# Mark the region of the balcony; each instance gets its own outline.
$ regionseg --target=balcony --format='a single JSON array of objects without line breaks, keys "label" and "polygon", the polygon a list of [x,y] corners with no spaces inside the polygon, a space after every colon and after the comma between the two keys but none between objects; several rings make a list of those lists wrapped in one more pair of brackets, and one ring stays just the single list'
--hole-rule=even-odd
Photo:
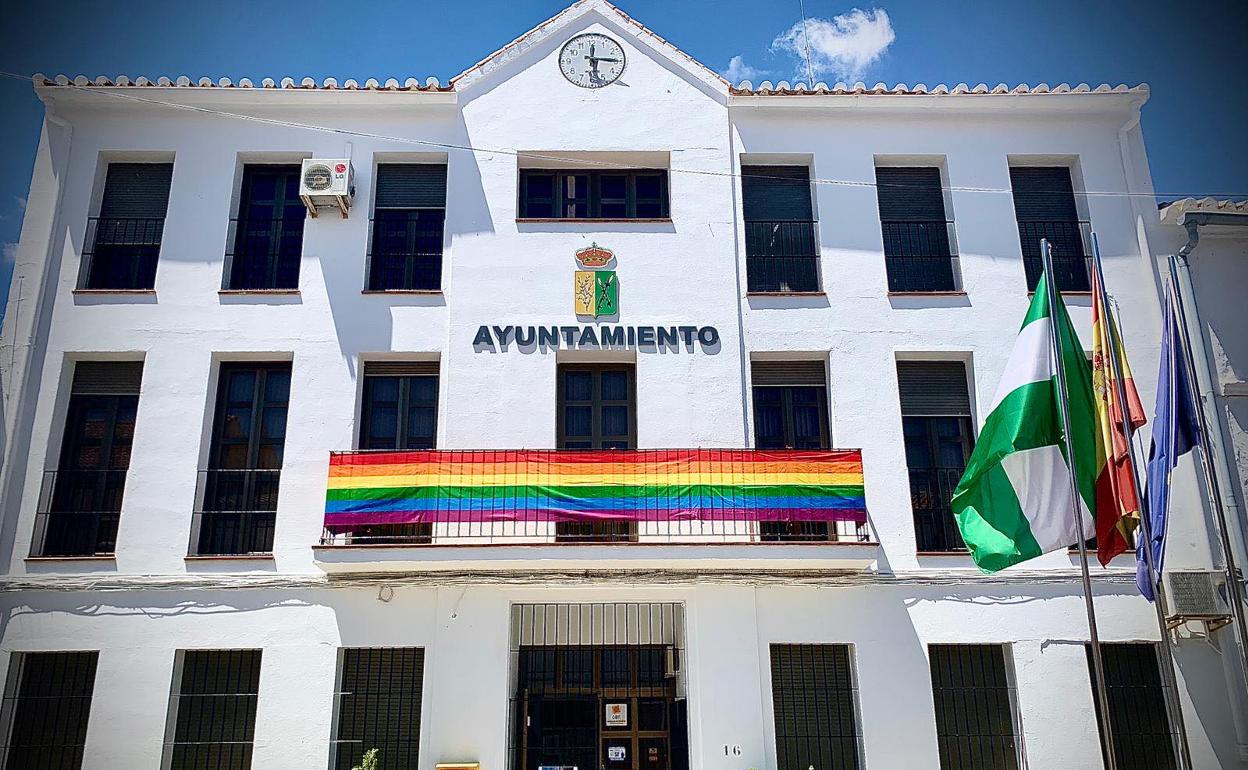
[{"label": "balcony", "polygon": [[816,221],[782,221],[746,220],[745,225],[747,283],[748,291],[755,293],[807,293],[820,291],[818,229]]},{"label": "balcony", "polygon": [[297,291],[305,219],[301,210],[297,216],[243,219],[232,219],[229,237],[232,249],[226,253],[222,291]]},{"label": "balcony", "polygon": [[157,262],[163,234],[164,218],[95,217],[88,219],[88,228],[84,242],[89,246],[83,252],[78,285],[80,289],[107,291],[137,291],[153,289]]},{"label": "balcony", "polygon": [[770,567],[818,569],[861,569],[874,560],[877,551],[867,526],[861,458],[859,450],[794,451],[678,449],[666,450],[561,451],[557,450],[346,452],[330,454],[324,535],[315,557],[327,572],[365,570],[550,568],[560,561],[570,568],[737,569],[764,562]]},{"label": "balcony", "polygon": [[45,472],[38,504],[31,557],[91,557],[110,556],[114,553],[127,470],[58,470]]},{"label": "balcony", "polygon": [[944,221],[898,221],[886,220],[881,222],[889,291],[895,293],[957,292],[961,288],[957,269],[957,258],[953,244],[953,223]]},{"label": "balcony", "polygon": [[196,498],[201,504],[193,514],[188,555],[193,556],[262,556],[272,552],[280,477],[280,469],[209,469],[199,471]]},{"label": "balcony", "polygon": [[931,467],[927,468],[910,468],[909,473],[917,552],[923,553],[940,553],[965,552],[966,548],[950,506],[950,500],[964,472],[963,467]]},{"label": "balcony", "polygon": [[370,224],[372,229],[371,248],[367,262],[369,266],[366,284],[368,291],[438,291],[441,287],[445,211],[432,209],[379,211]]}]

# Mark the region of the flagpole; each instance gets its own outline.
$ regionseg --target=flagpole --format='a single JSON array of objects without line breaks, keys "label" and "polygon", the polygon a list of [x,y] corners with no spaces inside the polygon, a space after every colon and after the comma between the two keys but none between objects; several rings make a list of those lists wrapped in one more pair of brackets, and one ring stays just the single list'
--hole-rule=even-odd
[{"label": "flagpole", "polygon": [[1243,590],[1235,563],[1221,492],[1213,465],[1213,454],[1209,424],[1198,392],[1199,384],[1194,364],[1184,304],[1179,282],[1178,259],[1172,254],[1169,259],[1172,299],[1176,311],[1179,330],[1184,348],[1184,361],[1188,373],[1193,409],[1197,417],[1200,432],[1201,464],[1212,506],[1215,510],[1214,519],[1223,553],[1224,569],[1236,634],[1242,676],[1248,685],[1248,624],[1245,619]]},{"label": "flagpole", "polygon": [[[1128,460],[1130,464],[1133,490],[1139,507],[1141,533],[1145,541],[1145,558],[1148,575],[1154,597],[1154,607],[1161,641],[1165,651],[1165,664],[1161,670],[1166,681],[1165,700],[1174,720],[1171,737],[1179,767],[1184,770],[1192,766],[1174,663],[1173,641],[1166,623],[1166,601],[1163,591],[1162,577],[1154,562],[1149,511],[1141,488],[1139,470],[1132,441],[1133,433],[1122,371],[1120,343],[1109,302],[1097,236],[1093,233],[1093,253],[1100,303],[1106,314],[1102,320],[1110,361],[1110,375],[1114,381],[1120,418],[1120,424],[1127,446]],[[1116,462],[1112,441],[1108,451],[1111,466]]]},{"label": "flagpole", "polygon": [[1113,743],[1108,698],[1088,564],[1086,541],[1078,479],[1076,454],[1074,450],[1070,420],[1060,329],[1058,325],[1057,292],[1054,280],[1050,243],[1042,238],[1040,245],[1048,304],[1052,343],[1051,347],[1057,379],[1059,408],[1062,420],[1063,437],[1071,487],[1071,505],[1076,524],[1083,591],[1088,621],[1095,690],[1099,719],[1099,730],[1108,770],[1118,770]]}]

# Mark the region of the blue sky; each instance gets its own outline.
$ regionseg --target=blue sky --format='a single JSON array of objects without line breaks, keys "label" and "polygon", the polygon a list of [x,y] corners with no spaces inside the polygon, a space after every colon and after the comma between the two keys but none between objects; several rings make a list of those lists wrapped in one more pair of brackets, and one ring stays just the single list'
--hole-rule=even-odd
[{"label": "blue sky", "polygon": [[[1185,6],[1182,12],[1158,1],[1071,0],[972,2],[964,0],[884,0],[855,4],[805,0],[816,79],[937,85],[941,83],[1149,83],[1153,93],[1142,118],[1156,190],[1170,195],[1248,193],[1248,96],[1240,83],[1248,32],[1248,3],[1237,0]],[[345,3],[325,0],[221,0],[183,5],[166,0],[106,3],[73,0],[53,6],[12,2],[0,4],[0,70],[19,73],[170,76],[335,78],[448,78],[563,8],[561,0],[419,0]],[[794,52],[806,47],[793,28],[800,20],[798,0],[620,0],[621,8],[714,70],[791,81],[805,66]],[[8,295],[13,245],[18,239],[43,109],[27,83],[0,78],[0,248],[0,303]]]}]

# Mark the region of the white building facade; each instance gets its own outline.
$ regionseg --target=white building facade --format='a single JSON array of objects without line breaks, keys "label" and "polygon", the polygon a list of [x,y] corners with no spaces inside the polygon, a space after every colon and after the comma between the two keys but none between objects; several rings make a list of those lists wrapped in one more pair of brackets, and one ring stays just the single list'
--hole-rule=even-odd
[{"label": "white building facade", "polygon": [[[1088,345],[1087,243],[1095,230],[1143,403],[1154,401],[1163,241],[1138,121],[1147,88],[795,88],[729,84],[604,1],[583,0],[444,85],[42,80],[34,85],[47,110],[5,322],[0,538],[7,767],[29,767],[55,749],[58,768],[348,768],[375,746],[385,769],[474,762],[489,770],[595,766],[607,770],[1005,767],[1101,767],[1077,556],[1059,552],[989,577],[975,569],[948,520],[948,502],[1026,310],[1039,236],[1056,243],[1067,305]],[[618,452],[575,472],[615,474],[617,461],[660,475],[663,450],[731,450],[747,464],[790,449],[846,464],[841,514],[668,519],[658,491],[649,514],[564,521],[493,465],[582,449]],[[1154,613],[1136,590],[1130,554],[1094,571],[1095,601],[1113,672],[1111,703],[1143,718],[1114,726],[1134,767],[1170,767]],[[1177,682],[1194,768],[1244,767],[1248,711],[1221,658],[1235,653],[1229,630],[1180,629]],[[1216,571],[1219,562],[1193,468],[1181,467],[1167,567]],[[404,487],[400,474],[431,475],[437,484],[520,488],[518,504],[426,497],[415,507],[335,491]],[[353,168],[352,206],[306,216],[299,190],[305,158]],[[398,471],[368,470],[379,450]],[[39,712],[40,693],[71,709]]]}]

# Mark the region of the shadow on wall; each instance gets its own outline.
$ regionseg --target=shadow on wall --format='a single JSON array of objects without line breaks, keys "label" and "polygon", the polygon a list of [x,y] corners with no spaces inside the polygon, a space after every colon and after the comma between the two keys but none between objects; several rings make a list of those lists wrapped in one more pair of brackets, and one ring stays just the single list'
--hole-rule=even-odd
[{"label": "shadow on wall", "polygon": [[[361,244],[358,258],[332,258],[324,255],[317,261],[322,272],[329,307],[341,354],[353,379],[358,376],[356,369],[359,354],[392,350],[394,336],[394,317],[396,308],[444,306],[446,301],[443,295],[382,294],[363,294],[368,267],[367,262],[371,244]],[[450,284],[454,258],[452,244],[479,235],[493,235],[494,226],[485,195],[478,158],[471,151],[451,149],[448,163],[447,196],[441,284],[444,291]],[[456,110],[454,135],[448,143],[463,146],[470,144],[461,111]],[[372,212],[360,208],[352,215],[370,217]]]}]

